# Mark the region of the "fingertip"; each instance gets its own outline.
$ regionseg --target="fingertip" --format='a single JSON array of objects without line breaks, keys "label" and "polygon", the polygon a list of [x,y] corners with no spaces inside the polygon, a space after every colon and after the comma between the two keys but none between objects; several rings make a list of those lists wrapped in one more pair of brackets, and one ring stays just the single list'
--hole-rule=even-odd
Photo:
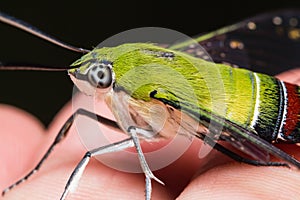
[{"label": "fingertip", "polygon": [[300,176],[299,171],[288,169],[284,167],[259,167],[236,163],[232,163],[216,167],[199,176],[192,181],[181,194],[178,198],[179,200],[184,199],[192,199],[196,197],[200,197],[204,199],[242,199],[252,199],[250,200],[259,199],[280,199],[287,195],[279,192],[280,191],[289,191],[288,197],[296,197],[300,195],[300,192],[296,186]]},{"label": "fingertip", "polygon": [[0,178],[1,176],[0,188],[8,187],[8,184],[12,184],[17,179],[27,170],[31,167],[33,162],[39,155],[37,151],[41,142],[42,142],[45,131],[44,127],[40,121],[32,115],[18,108],[8,105],[0,104],[0,124],[1,122],[0,131],[0,139],[1,143],[0,148],[0,163],[2,163],[0,170]]},{"label": "fingertip", "polygon": [[285,72],[278,74],[276,77],[283,81],[288,82],[294,84],[300,85],[300,68],[296,68],[296,69],[289,70]]}]

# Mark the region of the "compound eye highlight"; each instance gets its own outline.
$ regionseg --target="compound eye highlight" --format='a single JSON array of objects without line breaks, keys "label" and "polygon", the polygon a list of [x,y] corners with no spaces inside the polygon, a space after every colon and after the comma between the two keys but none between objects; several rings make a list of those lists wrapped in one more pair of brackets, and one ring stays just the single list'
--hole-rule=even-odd
[{"label": "compound eye highlight", "polygon": [[109,64],[100,63],[96,63],[91,66],[87,75],[88,75],[88,80],[92,86],[99,88],[107,88],[111,86],[113,78],[112,75],[112,66]]}]

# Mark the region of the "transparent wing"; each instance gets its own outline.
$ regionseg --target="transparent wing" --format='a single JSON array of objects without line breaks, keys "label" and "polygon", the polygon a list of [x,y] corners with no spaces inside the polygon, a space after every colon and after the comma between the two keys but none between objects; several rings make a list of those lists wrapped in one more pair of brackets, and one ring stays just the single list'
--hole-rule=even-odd
[{"label": "transparent wing", "polygon": [[[258,161],[262,163],[268,163],[270,158],[269,155],[272,155],[280,159],[284,162],[297,168],[300,168],[300,162],[290,155],[286,153],[267,141],[261,138],[252,131],[244,128],[234,123],[227,120],[223,120],[224,132],[220,133],[219,139],[224,141],[237,150],[244,153],[249,156]],[[210,134],[214,135],[219,133],[214,133],[212,132],[206,136],[212,138]],[[214,116],[213,115],[212,119],[218,121],[219,121],[218,117]],[[217,144],[218,140],[215,141]],[[204,140],[205,142],[205,137]]]},{"label": "transparent wing", "polygon": [[[259,145],[258,146],[252,143],[245,138],[244,137],[240,137],[231,132],[225,132],[227,133],[223,133],[220,135],[220,139],[227,142],[228,143],[236,149],[242,152],[256,160],[263,162],[261,163],[266,163],[270,161],[270,156],[268,152],[264,149],[261,149]],[[248,136],[251,137],[252,133]]]},{"label": "transparent wing", "polygon": [[[252,70],[270,74],[276,74],[288,68],[291,68],[300,66],[300,60],[298,54],[300,47],[300,10],[283,10],[279,11],[267,13],[255,16],[233,25],[196,37],[194,42],[198,42],[209,54],[212,58],[214,62],[221,63],[226,63],[236,67],[248,68]],[[193,41],[185,41],[168,47],[170,48],[186,52],[196,57],[204,58],[205,54],[198,47]]]}]

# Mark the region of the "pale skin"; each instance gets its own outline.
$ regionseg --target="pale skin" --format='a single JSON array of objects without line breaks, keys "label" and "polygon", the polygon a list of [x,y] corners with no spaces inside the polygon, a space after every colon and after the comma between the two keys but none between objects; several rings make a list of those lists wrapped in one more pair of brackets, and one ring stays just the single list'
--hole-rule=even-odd
[{"label": "pale skin", "polygon": [[[300,178],[300,170],[293,170],[283,167],[257,167],[238,163],[219,153],[213,152],[203,159],[199,159],[195,150],[202,142],[197,140],[183,156],[169,166],[153,173],[164,182],[165,186],[153,182],[153,188],[152,199],[231,199],[293,199],[300,196],[299,182]],[[62,125],[72,113],[70,102],[60,111],[46,131],[43,126],[38,120],[29,114],[14,107],[0,104],[0,139],[1,143],[0,150],[0,186],[1,190],[14,182],[34,167],[48,147]],[[52,154],[41,168],[38,173],[34,175],[26,182],[9,191],[3,199],[58,199],[63,191],[65,183],[76,165],[82,157],[86,150],[80,142],[78,136],[72,128],[66,139],[57,146]],[[120,172],[103,165],[99,161],[92,159],[88,165],[80,182],[76,192],[70,195],[67,199],[144,199],[144,174],[135,174]],[[300,85],[300,68],[280,74],[277,77],[283,80]],[[299,147],[295,145],[280,145],[280,147],[300,161],[300,154]]]}]

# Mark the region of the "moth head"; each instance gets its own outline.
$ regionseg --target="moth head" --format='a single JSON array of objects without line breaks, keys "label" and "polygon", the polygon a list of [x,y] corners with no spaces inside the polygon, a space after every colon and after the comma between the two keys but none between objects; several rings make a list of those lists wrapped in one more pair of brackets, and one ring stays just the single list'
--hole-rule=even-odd
[{"label": "moth head", "polygon": [[70,70],[69,71],[69,76],[70,74],[72,80],[77,87],[78,87],[80,91],[89,95],[93,95],[95,92],[95,90],[105,92],[109,90],[113,84],[115,80],[114,72],[113,71],[111,62],[104,60],[100,61],[96,60],[90,60],[83,64],[78,68]]}]

